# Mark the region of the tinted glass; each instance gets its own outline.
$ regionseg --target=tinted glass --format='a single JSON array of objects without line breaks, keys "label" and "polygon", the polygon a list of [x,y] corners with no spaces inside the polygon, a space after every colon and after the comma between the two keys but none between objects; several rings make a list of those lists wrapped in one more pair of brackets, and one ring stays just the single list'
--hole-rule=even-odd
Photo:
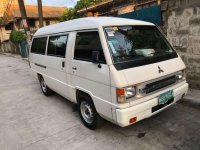
[{"label": "tinted glass", "polygon": [[67,35],[63,35],[61,36],[57,36],[49,37],[49,42],[48,46],[47,55],[59,57],[65,57],[66,48],[67,42]]},{"label": "tinted glass", "polygon": [[47,39],[47,37],[43,37],[41,38],[34,38],[33,41],[32,45],[31,50],[32,53],[43,54],[44,55],[45,54]]},{"label": "tinted glass", "polygon": [[99,35],[97,31],[93,31],[91,32],[83,32],[77,33],[75,46],[75,50],[74,59],[89,61],[92,61],[92,51],[99,51],[100,55],[99,61],[102,63],[105,63],[105,59],[102,47],[100,40]]}]

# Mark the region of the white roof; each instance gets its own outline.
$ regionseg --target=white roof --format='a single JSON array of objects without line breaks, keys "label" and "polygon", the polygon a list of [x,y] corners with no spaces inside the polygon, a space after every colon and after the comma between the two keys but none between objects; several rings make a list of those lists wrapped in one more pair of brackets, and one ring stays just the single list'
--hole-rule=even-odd
[{"label": "white roof", "polygon": [[121,18],[117,17],[84,17],[86,18],[81,18],[68,21],[52,25],[47,26],[39,29],[35,34],[34,36],[38,36],[46,34],[50,34],[64,32],[76,30],[93,29],[94,29],[105,26],[111,26],[128,25],[155,25],[153,24],[148,22],[136,20],[130,19]]}]

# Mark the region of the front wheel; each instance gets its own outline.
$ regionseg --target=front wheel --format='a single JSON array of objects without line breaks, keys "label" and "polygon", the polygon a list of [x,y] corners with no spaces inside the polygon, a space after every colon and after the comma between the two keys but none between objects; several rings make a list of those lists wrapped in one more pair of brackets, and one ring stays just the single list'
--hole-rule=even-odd
[{"label": "front wheel", "polygon": [[102,123],[102,119],[97,112],[93,103],[90,97],[84,95],[79,98],[78,107],[80,117],[84,125],[88,128],[93,130],[97,128]]}]

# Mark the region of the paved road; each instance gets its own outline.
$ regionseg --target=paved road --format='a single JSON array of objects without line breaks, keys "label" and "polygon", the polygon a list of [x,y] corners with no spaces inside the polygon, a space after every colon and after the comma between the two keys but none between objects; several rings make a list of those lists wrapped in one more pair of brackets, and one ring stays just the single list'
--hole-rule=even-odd
[{"label": "paved road", "polygon": [[157,115],[131,126],[124,128],[122,128],[108,122],[105,122],[103,126],[99,129],[94,131],[89,130],[82,125],[79,119],[77,111],[73,111],[73,104],[56,94],[50,97],[46,97],[42,94],[37,80],[31,77],[29,71],[29,67],[27,62],[18,58],[10,57],[4,55],[0,55],[0,150],[72,150],[76,149],[89,150],[115,150],[113,149],[120,150],[155,150],[200,150],[200,112],[199,107],[193,107],[184,103],[179,103]]}]

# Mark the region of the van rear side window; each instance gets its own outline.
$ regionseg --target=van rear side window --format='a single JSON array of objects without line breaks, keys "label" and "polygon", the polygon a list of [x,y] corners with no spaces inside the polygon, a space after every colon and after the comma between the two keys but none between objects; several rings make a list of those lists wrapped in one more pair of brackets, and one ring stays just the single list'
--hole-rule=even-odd
[{"label": "van rear side window", "polygon": [[67,40],[68,36],[66,35],[61,35],[59,36],[53,36],[49,37],[49,41],[48,46],[47,55],[51,56],[62,57],[64,58],[65,56],[66,48],[67,44]]},{"label": "van rear side window", "polygon": [[43,37],[39,38],[34,38],[33,41],[31,49],[32,54],[33,53],[45,55],[46,45],[47,41],[47,37]]},{"label": "van rear side window", "polygon": [[92,51],[99,51],[100,55],[99,61],[102,63],[106,63],[102,47],[98,31],[92,31],[88,32],[81,32],[77,33],[76,37],[75,50],[74,59],[86,61],[92,61]]}]

